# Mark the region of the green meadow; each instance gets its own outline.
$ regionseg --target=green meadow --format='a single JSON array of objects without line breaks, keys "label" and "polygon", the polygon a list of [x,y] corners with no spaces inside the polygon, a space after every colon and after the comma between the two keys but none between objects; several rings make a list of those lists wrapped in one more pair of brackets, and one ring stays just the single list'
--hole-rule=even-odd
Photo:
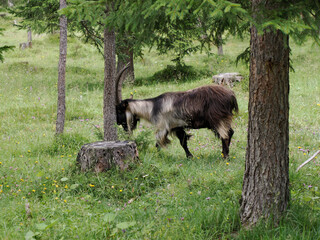
[{"label": "green meadow", "polygon": [[[6,29],[0,39],[0,45],[14,45],[15,49],[4,54],[5,60],[0,66],[0,239],[240,239],[320,239],[320,155],[296,173],[296,168],[320,149],[320,48],[310,40],[300,46],[291,41],[291,63],[294,70],[290,72],[290,185],[291,197],[289,209],[277,227],[263,221],[254,228],[249,230],[241,227],[239,215],[239,200],[241,195],[247,137],[249,67],[243,63],[235,64],[235,58],[249,45],[249,38],[242,40],[230,37],[224,46],[225,55],[217,57],[215,47],[211,54],[199,53],[185,57],[185,78],[174,78],[175,72],[167,65],[172,65],[173,55],[160,55],[154,50],[145,49],[143,58],[135,59],[136,83],[126,83],[123,90],[124,99],[132,92],[137,99],[157,96],[163,92],[186,90],[211,83],[213,74],[225,72],[240,72],[246,79],[234,86],[239,106],[239,113],[234,119],[235,134],[230,147],[230,158],[226,160],[221,157],[221,142],[209,130],[191,130],[192,137],[189,142],[190,150],[194,155],[194,159],[187,159],[177,139],[172,139],[172,144],[165,149],[157,151],[152,127],[142,123],[130,139],[136,140],[141,161],[126,171],[115,169],[98,174],[79,171],[76,161],[77,154],[83,144],[102,140],[103,129],[103,58],[93,46],[82,43],[79,39],[69,37],[66,79],[66,112],[65,133],[60,137],[55,136],[59,47],[59,34],[33,35],[33,48],[23,50],[19,49],[19,44],[27,41],[27,32],[13,27],[11,18],[0,18],[0,25]],[[123,140],[130,138],[119,128],[119,138]]]}]

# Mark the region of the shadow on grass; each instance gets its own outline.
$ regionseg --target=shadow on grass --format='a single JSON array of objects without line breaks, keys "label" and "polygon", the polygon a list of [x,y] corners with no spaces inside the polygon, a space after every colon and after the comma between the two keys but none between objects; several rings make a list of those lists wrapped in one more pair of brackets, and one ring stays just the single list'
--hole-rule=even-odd
[{"label": "shadow on grass", "polygon": [[203,77],[207,77],[212,75],[212,72],[208,70],[200,69],[196,69],[192,66],[182,65],[167,65],[167,67],[166,68],[155,73],[153,76],[144,78],[137,78],[135,81],[134,85],[138,86],[147,85],[151,85],[159,83],[174,82],[174,83],[183,82],[193,81]]}]

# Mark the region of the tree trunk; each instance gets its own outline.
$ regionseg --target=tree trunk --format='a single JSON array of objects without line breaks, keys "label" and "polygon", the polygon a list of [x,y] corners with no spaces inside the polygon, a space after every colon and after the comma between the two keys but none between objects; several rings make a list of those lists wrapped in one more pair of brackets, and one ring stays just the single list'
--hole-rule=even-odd
[{"label": "tree trunk", "polygon": [[218,36],[219,42],[217,47],[218,51],[218,55],[222,56],[223,54],[223,47],[222,40],[222,36],[220,33]]},{"label": "tree trunk", "polygon": [[[66,67],[67,45],[67,20],[66,16],[62,15],[60,18],[60,53],[58,71],[58,94],[57,113],[56,130],[56,134],[60,134],[63,133],[64,129],[65,115],[65,77]],[[66,1],[67,0],[60,0],[60,9],[62,9],[66,7],[67,6]]]},{"label": "tree trunk", "polygon": [[14,6],[13,2],[10,0],[8,0],[7,2],[8,4],[9,9],[10,8]]},{"label": "tree trunk", "polygon": [[117,50],[121,53],[118,54],[117,71],[118,72],[126,65],[129,63],[130,63],[129,69],[120,77],[124,79],[121,79],[120,82],[124,82],[124,80],[128,77],[129,77],[129,81],[133,82],[135,81],[134,66],[134,61],[133,49],[129,46],[125,47],[121,47]]},{"label": "tree trunk", "polygon": [[[249,116],[246,161],[242,193],[240,213],[241,221],[244,226],[250,226],[256,224],[260,218],[273,218],[274,223],[277,223],[281,214],[287,209],[289,198],[289,127],[288,129],[289,110],[289,37],[281,32],[275,30],[265,31],[262,35],[258,35],[256,27],[252,25],[251,30],[251,48],[250,71],[249,96]],[[277,9],[273,1],[266,3],[265,9]],[[253,0],[253,12],[257,11],[258,4],[263,0]]]},{"label": "tree trunk", "polygon": [[[109,141],[113,141],[117,140],[117,130],[115,126],[116,122],[116,111],[115,107],[116,103],[116,85],[115,81],[116,69],[116,64],[115,41],[115,33],[113,29],[104,28],[104,58],[105,63],[104,76],[104,104],[103,108],[104,124],[104,140]],[[108,13],[108,2],[107,4],[107,15]]]},{"label": "tree trunk", "polygon": [[31,48],[32,48],[32,32],[30,26],[28,29],[27,35],[28,33],[28,47]]}]

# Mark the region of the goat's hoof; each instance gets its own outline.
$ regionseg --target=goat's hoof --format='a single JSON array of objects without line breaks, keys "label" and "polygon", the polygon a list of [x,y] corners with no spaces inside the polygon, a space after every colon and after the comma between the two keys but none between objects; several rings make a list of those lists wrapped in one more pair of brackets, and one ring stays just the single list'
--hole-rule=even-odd
[{"label": "goat's hoof", "polygon": [[193,155],[192,154],[188,154],[187,157],[188,159],[192,159],[193,157]]}]

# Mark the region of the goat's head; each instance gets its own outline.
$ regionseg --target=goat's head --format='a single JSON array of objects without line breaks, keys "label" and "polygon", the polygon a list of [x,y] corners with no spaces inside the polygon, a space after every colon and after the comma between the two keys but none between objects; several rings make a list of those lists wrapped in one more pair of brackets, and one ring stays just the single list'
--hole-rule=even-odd
[{"label": "goat's head", "polygon": [[117,100],[116,108],[116,112],[117,124],[122,126],[126,132],[130,132],[135,129],[139,120],[139,118],[135,115],[131,113],[129,106],[129,99],[125,100],[122,100],[122,84],[124,79],[121,75],[129,68],[129,64],[128,64],[121,70],[120,70],[116,77],[116,102]]},{"label": "goat's head", "polygon": [[131,100],[122,100],[117,106],[116,104],[117,123],[119,125],[121,125],[126,132],[130,132],[134,130],[136,127],[139,120],[139,119],[134,113],[133,115],[129,108],[129,101]]}]

